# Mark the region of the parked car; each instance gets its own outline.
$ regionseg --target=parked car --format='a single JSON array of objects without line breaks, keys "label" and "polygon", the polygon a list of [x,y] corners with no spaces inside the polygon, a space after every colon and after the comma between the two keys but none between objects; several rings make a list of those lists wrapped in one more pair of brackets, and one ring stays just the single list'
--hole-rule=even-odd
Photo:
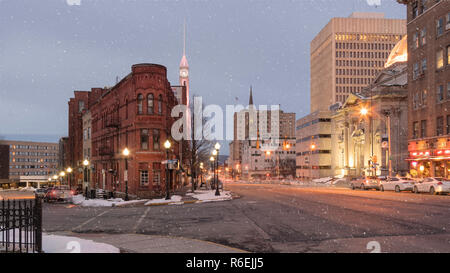
[{"label": "parked car", "polygon": [[45,195],[44,200],[45,202],[58,201],[62,201],[67,202],[71,201],[74,194],[74,191],[70,190],[69,188],[64,186],[59,186],[61,187],[56,187],[48,188],[48,189]]},{"label": "parked car", "polygon": [[380,181],[378,177],[374,176],[369,176],[365,177],[352,180],[350,184],[350,186],[353,190],[358,189],[364,190],[373,189],[379,190],[380,189],[379,184],[380,186]]},{"label": "parked car", "polygon": [[36,196],[41,197],[39,198],[44,198],[48,190],[48,188],[37,188],[35,192]]},{"label": "parked car", "polygon": [[385,180],[381,180],[380,183],[380,190],[383,191],[393,191],[397,192],[406,191],[412,191],[415,183],[415,181],[411,179],[405,178],[389,177]]},{"label": "parked car", "polygon": [[414,186],[413,191],[415,193],[427,192],[433,195],[436,194],[450,193],[450,180],[445,178],[437,177],[428,177],[430,178],[426,178],[421,181],[417,182]]}]

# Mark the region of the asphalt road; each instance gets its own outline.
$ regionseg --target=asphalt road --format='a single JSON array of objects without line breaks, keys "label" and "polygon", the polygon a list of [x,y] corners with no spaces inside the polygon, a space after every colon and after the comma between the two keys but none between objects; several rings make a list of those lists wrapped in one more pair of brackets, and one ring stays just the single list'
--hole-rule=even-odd
[{"label": "asphalt road", "polygon": [[352,191],[348,189],[326,188],[300,188],[291,186],[269,185],[227,184],[226,188],[242,197],[231,201],[199,204],[187,204],[180,206],[137,207],[131,208],[83,208],[67,204],[45,204],[44,209],[44,230],[48,232],[58,232],[69,231],[81,233],[99,233],[126,234],[131,233],[176,236],[209,241],[253,252],[368,252],[380,250],[382,252],[450,252],[450,196],[433,196],[421,194],[368,191]]}]

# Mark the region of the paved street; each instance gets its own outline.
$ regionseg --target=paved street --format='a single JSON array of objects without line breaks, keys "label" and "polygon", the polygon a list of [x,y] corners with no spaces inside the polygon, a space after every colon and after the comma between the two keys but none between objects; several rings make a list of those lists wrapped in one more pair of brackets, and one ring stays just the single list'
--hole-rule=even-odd
[{"label": "paved street", "polygon": [[368,243],[374,241],[375,246],[379,244],[382,252],[450,252],[450,196],[433,196],[421,194],[368,191],[352,191],[348,189],[330,188],[303,188],[288,186],[270,185],[229,184],[225,187],[242,197],[231,201],[175,206],[121,208],[83,208],[66,204],[45,204],[44,209],[44,228],[46,232],[66,232],[85,233],[128,234],[132,233],[181,237],[209,241],[252,252],[368,252]]}]

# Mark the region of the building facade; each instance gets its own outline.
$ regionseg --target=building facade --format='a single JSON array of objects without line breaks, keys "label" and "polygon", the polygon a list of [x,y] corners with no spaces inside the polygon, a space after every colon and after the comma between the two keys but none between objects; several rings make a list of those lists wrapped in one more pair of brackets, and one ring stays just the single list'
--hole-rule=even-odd
[{"label": "building facade", "polygon": [[32,185],[37,187],[38,185],[47,184],[49,178],[53,175],[58,173],[59,168],[58,164],[59,152],[59,144],[57,143],[36,142],[24,141],[17,141],[1,140],[0,145],[5,145],[9,147],[9,183],[14,187],[25,186],[27,182],[32,182]]},{"label": "building facade", "polygon": [[409,97],[408,144],[409,158],[411,173],[418,176],[427,176],[450,177],[449,171],[450,167],[450,90],[450,1],[411,1],[401,0],[397,2],[407,5],[408,60],[408,93]]},{"label": "building facade", "polygon": [[378,73],[382,69],[390,52],[395,45],[406,33],[406,21],[398,19],[386,19],[382,13],[354,13],[347,18],[333,18],[311,42],[310,65],[311,69],[311,112],[322,110],[327,111],[331,105],[338,103],[342,104],[351,93],[358,93],[374,79]]},{"label": "building facade", "polygon": [[[120,193],[125,193],[127,187],[129,193],[137,197],[150,197],[159,195],[165,190],[165,165],[161,163],[166,159],[166,152],[162,144],[167,140],[171,140],[172,146],[168,156],[172,159],[178,158],[178,145],[171,138],[170,131],[174,120],[171,116],[171,110],[178,102],[167,79],[167,71],[165,67],[157,64],[137,64],[132,66],[132,72],[113,87],[109,89],[95,102],[90,107],[92,134],[92,145],[90,165],[92,172],[92,182],[91,187],[103,189]],[[125,148],[129,149],[130,155],[126,160],[122,153]]]},{"label": "building facade", "polygon": [[407,134],[408,106],[407,77],[407,67],[405,62],[394,64],[382,71],[371,85],[367,87],[359,94],[351,94],[342,107],[332,114],[332,159],[331,159],[333,175],[356,177],[367,175],[382,175],[387,176],[406,175],[408,171],[408,164],[406,160],[408,156],[407,149]]},{"label": "building facade", "polygon": [[9,183],[9,157],[10,155],[9,150],[9,146],[7,145],[0,145],[0,184]]},{"label": "building facade", "polygon": [[331,150],[332,146],[331,141],[331,111],[317,111],[306,116],[296,121],[296,177],[302,180],[310,180],[325,177],[329,177],[333,174],[331,168]]}]

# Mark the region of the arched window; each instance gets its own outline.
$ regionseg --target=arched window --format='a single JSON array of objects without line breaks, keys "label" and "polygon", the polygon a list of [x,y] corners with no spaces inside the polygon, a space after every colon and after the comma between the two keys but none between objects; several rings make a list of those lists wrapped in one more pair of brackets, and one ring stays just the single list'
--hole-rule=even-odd
[{"label": "arched window", "polygon": [[138,114],[143,114],[143,100],[144,98],[142,94],[139,94],[137,98],[137,104],[138,110]]},{"label": "arched window", "polygon": [[128,119],[128,99],[129,98],[125,99],[125,118]]},{"label": "arched window", "polygon": [[153,114],[154,112],[154,98],[153,94],[149,93],[151,94],[148,94],[148,111],[147,109],[148,114]]},{"label": "arched window", "polygon": [[158,114],[161,115],[162,115],[162,95],[159,95],[158,100]]}]

